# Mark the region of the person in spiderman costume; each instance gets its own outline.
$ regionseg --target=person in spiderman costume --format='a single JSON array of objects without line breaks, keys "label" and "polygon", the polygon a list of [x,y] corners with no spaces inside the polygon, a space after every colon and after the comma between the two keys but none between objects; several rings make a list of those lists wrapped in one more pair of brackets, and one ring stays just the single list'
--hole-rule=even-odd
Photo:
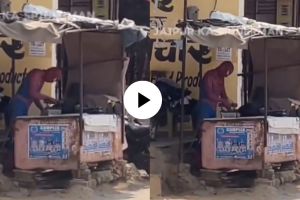
[{"label": "person in spiderman costume", "polygon": [[233,73],[234,67],[231,62],[226,61],[226,62],[221,63],[218,67],[214,69],[209,71],[204,75],[202,84],[200,88],[201,89],[202,101],[200,101],[193,111],[192,116],[194,129],[196,130],[197,134],[198,141],[195,147],[197,150],[194,169],[197,171],[202,165],[201,160],[201,135],[202,131],[200,130],[202,125],[200,120],[207,118],[215,118],[217,117],[216,113],[216,109],[218,105],[224,107],[228,110],[237,107],[237,104],[230,100],[226,94],[225,85],[225,79]]},{"label": "person in spiderman costume", "polygon": [[12,98],[8,106],[5,110],[5,122],[8,133],[8,140],[5,144],[6,149],[8,150],[4,155],[4,160],[7,160],[3,164],[3,173],[9,176],[13,176],[14,162],[14,135],[13,126],[15,121],[17,117],[22,116],[27,116],[29,109],[33,103],[38,107],[42,114],[46,113],[41,101],[50,104],[55,104],[60,102],[53,98],[40,93],[45,83],[52,83],[62,78],[62,72],[59,68],[53,67],[46,70],[34,69],[29,72],[23,81],[16,94]]},{"label": "person in spiderman costume", "polygon": [[225,107],[228,111],[229,110],[233,107],[237,107],[237,104],[230,100],[228,96],[227,95],[225,88],[225,78],[229,77],[233,72],[234,68],[233,64],[231,62],[227,61],[222,63],[215,69],[211,70],[206,73],[203,79],[203,85],[202,90],[204,110],[205,117],[216,117],[216,108],[218,105],[218,103],[221,107]]},{"label": "person in spiderman costume", "polygon": [[56,104],[60,102],[53,98],[43,94],[41,94],[41,90],[45,83],[52,83],[56,81],[61,80],[62,76],[62,70],[56,67],[53,67],[45,70],[38,69],[34,69],[29,72],[23,81],[16,94],[12,98],[5,112],[6,126],[9,128],[11,128],[16,118],[20,116],[28,116],[28,111],[32,104],[33,103],[38,107],[42,114],[46,113],[41,100],[48,104]]},{"label": "person in spiderman costume", "polygon": [[225,85],[225,79],[233,73],[234,67],[231,62],[226,61],[222,63],[216,68],[207,72],[203,78],[203,83],[201,89],[202,100],[197,106],[194,110],[193,116],[194,120],[194,125],[197,130],[197,126],[199,120],[205,118],[216,118],[216,109],[218,105],[224,107],[228,110],[232,108],[237,106],[237,104],[230,100],[226,94]]}]

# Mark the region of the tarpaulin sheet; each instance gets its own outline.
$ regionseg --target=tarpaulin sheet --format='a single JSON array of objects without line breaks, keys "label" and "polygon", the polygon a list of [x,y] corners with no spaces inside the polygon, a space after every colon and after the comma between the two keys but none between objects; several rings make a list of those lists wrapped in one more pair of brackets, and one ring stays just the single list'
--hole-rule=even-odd
[{"label": "tarpaulin sheet", "polygon": [[237,25],[233,25],[224,27],[212,25],[213,26],[194,28],[188,27],[185,33],[189,39],[193,41],[212,48],[223,47],[244,49],[248,49],[248,42],[252,39],[260,37],[288,36],[300,34],[300,29],[295,27],[288,27],[280,25],[276,25],[257,21],[243,17],[239,17],[226,13],[217,11],[212,13],[210,19],[218,20],[229,23],[235,24]]},{"label": "tarpaulin sheet", "polygon": [[[135,24],[132,20],[125,19],[121,22],[109,20],[103,20],[91,17],[86,17],[78,15],[73,15],[67,12],[56,10],[52,10],[39,6],[28,4],[24,6],[23,11],[25,14],[25,18],[16,20],[7,24],[3,21],[0,22],[0,33],[8,37],[19,40],[27,42],[37,41],[53,43],[61,43],[63,34],[71,30],[75,30],[82,29],[78,23],[86,24],[95,26],[99,30],[117,30],[121,32],[123,40],[123,46],[127,47],[147,37],[148,33],[147,27],[137,26]],[[34,15],[35,17],[39,16],[39,20],[35,20]]]}]

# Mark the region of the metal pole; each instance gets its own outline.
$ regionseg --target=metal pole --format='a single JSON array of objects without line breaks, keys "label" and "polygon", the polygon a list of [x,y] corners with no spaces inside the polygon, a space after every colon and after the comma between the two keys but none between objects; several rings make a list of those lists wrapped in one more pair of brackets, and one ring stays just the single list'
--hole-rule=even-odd
[{"label": "metal pole", "polygon": [[[83,85],[84,74],[83,65],[83,53],[82,36],[82,32],[80,32],[79,39],[80,63],[80,119],[79,123],[80,127],[79,139],[79,143],[80,147],[82,146],[82,142],[83,126],[83,94],[84,96]],[[78,153],[78,178],[79,178],[81,174],[80,173],[80,150]]]},{"label": "metal pole", "polygon": [[248,84],[249,72],[250,58],[251,60],[250,54],[248,50],[247,51],[243,50],[242,53],[242,59],[243,69],[242,76],[241,76],[243,80],[243,93],[244,99],[243,103],[246,104],[248,103],[248,93],[249,89]]},{"label": "metal pole", "polygon": [[268,39],[266,38],[264,43],[266,44],[264,45],[265,57],[264,63],[265,67],[264,82],[265,86],[264,86],[265,88],[265,111],[264,115],[265,121],[267,120],[268,112],[268,54],[267,41]]},{"label": "metal pole", "polygon": [[12,58],[12,64],[11,73],[12,79],[11,77],[12,91],[12,98],[14,96],[16,92],[15,85],[15,60],[16,59]]},{"label": "metal pole", "polygon": [[[84,74],[83,65],[83,55],[82,38],[82,32],[80,32],[79,39],[80,47],[79,45],[80,53],[80,122],[81,120],[80,125],[81,125],[80,129],[82,132],[83,128],[82,124],[83,116],[83,94],[84,96],[83,89],[83,78],[84,76],[83,72]],[[80,136],[80,138],[80,145],[82,141],[81,138]]]},{"label": "metal pole", "polygon": [[[12,56],[11,63],[11,80],[12,92],[11,90],[12,94],[12,98],[15,94],[16,92],[15,82],[16,78],[15,76],[16,68],[15,70],[16,65],[15,64],[15,60],[14,56]],[[15,43],[17,43],[17,41],[13,39],[12,40],[12,45],[14,46]]]},{"label": "metal pole", "polygon": [[59,86],[59,99],[61,100],[63,99],[64,83],[64,73],[65,75],[64,71],[65,72],[64,68],[64,64],[65,58],[64,60],[65,55],[64,48],[65,50],[64,45],[64,40],[62,40],[62,42],[60,50],[60,67],[63,72],[62,75],[63,73],[63,77],[60,81]]},{"label": "metal pole", "polygon": [[244,77],[246,85],[245,92],[246,96],[245,97],[245,104],[249,102],[249,92],[251,88],[249,87],[251,86],[249,82],[250,78],[253,79],[254,78],[251,78],[253,76],[251,72],[250,74],[250,68],[252,65],[250,50],[248,50],[247,53],[247,65],[246,74],[247,72],[245,79]]},{"label": "metal pole", "polygon": [[[184,114],[185,114],[184,109],[184,105],[185,89],[185,85],[186,67],[186,58],[187,40],[185,34],[183,34],[182,38],[183,46],[182,51],[183,49],[182,64],[182,71],[181,90],[182,88],[181,95],[181,114],[180,127],[179,146],[178,159],[179,157],[178,170],[178,174],[180,171],[180,163],[182,163],[183,159],[183,146],[182,142],[183,138],[183,132]],[[185,32],[187,20],[187,0],[184,0],[184,22],[183,31]]]},{"label": "metal pole", "polygon": [[[203,81],[203,61],[202,63],[203,49],[204,48],[200,43],[200,52],[201,56],[200,54],[199,74],[200,77],[198,78],[200,79],[199,82],[199,94],[200,110],[200,121],[199,119],[200,127],[200,137],[202,134],[202,128],[203,120],[204,120],[202,116],[203,116],[202,113],[202,103],[203,97],[202,93],[203,94],[201,90]],[[196,129],[197,133],[199,131]],[[196,128],[197,126],[197,125],[196,123]],[[197,123],[198,123],[199,122],[195,122]]]},{"label": "metal pole", "polygon": [[268,62],[268,48],[267,43],[268,39],[266,38],[265,37],[264,46],[264,52],[265,60],[264,58],[265,72],[264,78],[265,96],[265,104],[264,122],[264,147],[268,146],[267,145],[267,141],[268,127],[267,116],[268,118],[268,67],[269,69]]},{"label": "metal pole", "polygon": [[120,6],[119,0],[115,0],[115,20],[118,20],[119,18],[119,4]]},{"label": "metal pole", "polygon": [[[126,83],[127,85],[126,78],[126,74],[125,72],[125,77],[121,77],[123,78],[122,83],[122,95],[121,99],[122,99],[121,105],[122,109],[121,114],[121,132],[122,138],[121,137],[122,146],[125,142],[125,112],[124,99],[124,95],[123,95],[126,89]],[[126,66],[126,71],[128,70],[128,67],[129,63],[127,64],[127,60],[126,62],[123,60],[123,67],[122,71],[123,71]],[[124,53],[123,52],[123,57],[127,56]],[[127,66],[124,65],[125,62]],[[123,50],[123,47],[122,48]]]}]

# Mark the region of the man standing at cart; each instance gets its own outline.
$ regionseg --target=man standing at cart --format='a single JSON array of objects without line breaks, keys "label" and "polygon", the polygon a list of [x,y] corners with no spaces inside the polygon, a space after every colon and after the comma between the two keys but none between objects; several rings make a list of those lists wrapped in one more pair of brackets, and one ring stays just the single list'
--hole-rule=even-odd
[{"label": "man standing at cart", "polygon": [[194,111],[193,115],[194,121],[194,126],[198,131],[199,125],[199,120],[206,118],[216,118],[216,110],[218,105],[225,108],[229,110],[233,107],[237,107],[237,104],[232,102],[228,97],[226,93],[225,86],[225,78],[231,75],[233,72],[234,67],[232,63],[227,61],[228,62],[224,62],[216,68],[207,72],[203,78],[203,85],[199,88],[201,88],[202,100],[198,105]]},{"label": "man standing at cart", "polygon": [[232,63],[227,61],[222,63],[216,68],[207,72],[203,78],[202,85],[200,86],[202,98],[196,107],[193,111],[192,115],[193,121],[193,126],[197,133],[197,139],[198,141],[195,147],[197,149],[196,154],[195,164],[192,169],[197,171],[202,165],[201,160],[201,138],[202,130],[201,132],[202,120],[205,118],[217,118],[216,112],[218,106],[224,107],[229,110],[233,107],[237,107],[237,104],[232,102],[228,97],[226,93],[225,86],[225,78],[229,76],[233,73],[234,67]]},{"label": "man standing at cart", "polygon": [[46,70],[34,69],[28,73],[15,95],[11,100],[5,112],[5,121],[9,139],[6,144],[7,152],[4,156],[4,160],[5,158],[3,173],[9,176],[12,175],[12,170],[14,167],[14,151],[13,132],[12,128],[15,121],[17,117],[22,116],[27,116],[30,106],[34,103],[40,110],[42,114],[46,112],[41,102],[44,101],[45,103],[54,104],[58,103],[59,101],[55,99],[40,93],[45,83],[52,83],[62,78],[62,72],[59,68],[53,67]]},{"label": "man standing at cart", "polygon": [[203,82],[203,87],[201,87],[202,91],[201,90],[202,94],[204,103],[205,103],[209,104],[211,109],[215,112],[218,105],[218,103],[221,107],[225,107],[228,111],[229,110],[233,107],[237,107],[237,104],[231,101],[228,96],[226,92],[225,85],[225,78],[229,77],[233,72],[234,68],[233,64],[231,62],[227,61],[220,64],[217,68],[209,71],[204,75]]},{"label": "man standing at cart", "polygon": [[55,104],[59,102],[59,101],[53,98],[48,96],[41,93],[41,91],[45,83],[52,83],[56,81],[61,80],[62,76],[62,70],[56,67],[53,67],[46,70],[36,69],[31,70],[27,75],[19,88],[19,89],[9,104],[9,105],[5,113],[6,125],[9,129],[13,123],[18,116],[27,116],[30,106],[34,103],[38,107],[42,114],[45,113],[45,109],[40,101],[50,104]]}]

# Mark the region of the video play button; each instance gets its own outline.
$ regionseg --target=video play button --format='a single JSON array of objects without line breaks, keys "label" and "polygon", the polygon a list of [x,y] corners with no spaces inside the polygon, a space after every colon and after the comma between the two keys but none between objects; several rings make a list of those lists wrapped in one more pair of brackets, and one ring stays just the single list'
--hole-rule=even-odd
[{"label": "video play button", "polygon": [[150,101],[150,99],[139,93],[138,94],[138,108],[142,107],[144,105]]},{"label": "video play button", "polygon": [[157,114],[157,113],[160,109],[162,104],[162,98],[161,94],[159,90],[153,83],[146,81],[138,81],[129,86],[126,91],[124,95],[124,105],[128,113],[135,118],[140,119],[149,119]]}]

